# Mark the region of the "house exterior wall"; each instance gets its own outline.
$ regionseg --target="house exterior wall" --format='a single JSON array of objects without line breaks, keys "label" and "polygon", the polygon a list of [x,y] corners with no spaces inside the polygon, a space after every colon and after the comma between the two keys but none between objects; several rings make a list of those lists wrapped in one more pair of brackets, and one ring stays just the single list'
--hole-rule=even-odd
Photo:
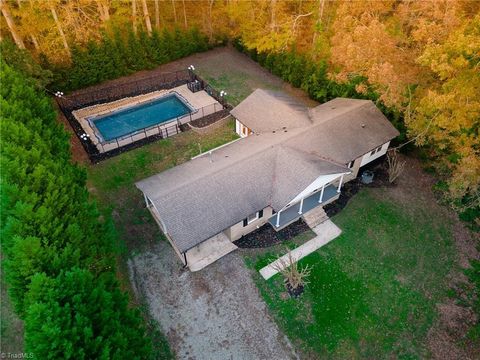
[{"label": "house exterior wall", "polygon": [[254,132],[251,130],[236,119],[235,120],[235,130],[238,135],[242,138],[246,137]]},{"label": "house exterior wall", "polygon": [[350,181],[354,179],[358,176],[358,174],[361,164],[363,157],[364,156],[361,156],[354,160],[354,162],[350,169],[351,169],[352,173],[344,175],[344,182],[346,182]]},{"label": "house exterior wall", "polygon": [[273,214],[273,210],[270,206],[263,209],[263,216],[244,227],[243,224],[243,220],[235,224],[229,228],[224,231],[225,235],[232,241],[236,241],[243,236],[255,230],[259,227],[265,224],[268,220]]},{"label": "house exterior wall", "polygon": [[371,152],[370,152],[364,155],[360,164],[360,167],[365,165],[370,162],[386,154],[387,151],[390,143],[390,141],[382,145],[380,151],[375,152],[372,156]]}]

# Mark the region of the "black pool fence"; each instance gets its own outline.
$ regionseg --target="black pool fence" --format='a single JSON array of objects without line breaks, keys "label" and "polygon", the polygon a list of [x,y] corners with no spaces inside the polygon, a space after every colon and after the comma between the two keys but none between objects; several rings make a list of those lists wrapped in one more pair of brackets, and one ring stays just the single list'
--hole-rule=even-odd
[{"label": "black pool fence", "polygon": [[[159,74],[119,84],[91,90],[86,89],[56,98],[57,104],[81,142],[91,161],[95,163],[148,143],[174,135],[189,128],[187,122],[222,111],[227,115],[232,108],[221,94],[191,70],[181,70],[175,72]],[[85,130],[73,114],[73,111],[87,107],[119,100],[128,97],[136,96],[160,90],[171,89],[186,84],[192,92],[204,90],[221,104],[209,105],[166,124],[160,124],[136,131],[135,132],[107,142],[98,139],[97,144],[87,135]]]},{"label": "black pool fence", "polygon": [[103,153],[129,145],[143,139],[156,136],[156,138],[166,138],[188,129],[188,124],[192,121],[200,119],[213,114],[225,111],[225,116],[228,115],[229,110],[224,108],[221,104],[214,103],[206,106],[167,122],[154,125],[142,129],[136,130],[117,138],[107,141],[97,138],[97,148],[100,148],[102,153]]}]

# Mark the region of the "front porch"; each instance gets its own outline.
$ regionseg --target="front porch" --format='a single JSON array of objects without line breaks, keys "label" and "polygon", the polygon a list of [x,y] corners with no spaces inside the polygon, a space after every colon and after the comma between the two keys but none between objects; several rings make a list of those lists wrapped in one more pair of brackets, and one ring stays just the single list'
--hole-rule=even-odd
[{"label": "front porch", "polygon": [[341,186],[335,186],[330,184],[320,189],[309,196],[290,206],[280,211],[270,218],[268,221],[276,231],[280,230],[297,220],[305,213],[319,206],[323,206],[337,199],[340,194],[339,190]]}]

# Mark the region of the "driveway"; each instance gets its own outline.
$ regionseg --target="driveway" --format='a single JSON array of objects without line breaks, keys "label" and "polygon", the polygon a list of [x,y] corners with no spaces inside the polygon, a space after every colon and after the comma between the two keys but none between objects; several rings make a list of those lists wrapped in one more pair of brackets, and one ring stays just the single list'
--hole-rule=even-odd
[{"label": "driveway", "polygon": [[232,252],[201,271],[193,273],[181,269],[181,265],[169,244],[161,241],[150,250],[136,256],[129,261],[129,269],[132,282],[138,295],[142,296],[147,304],[152,318],[159,322],[173,349],[179,359],[211,360],[240,359],[273,359],[277,360],[297,358],[288,340],[280,331],[268,314],[266,306],[261,298],[255,285],[238,252]]}]

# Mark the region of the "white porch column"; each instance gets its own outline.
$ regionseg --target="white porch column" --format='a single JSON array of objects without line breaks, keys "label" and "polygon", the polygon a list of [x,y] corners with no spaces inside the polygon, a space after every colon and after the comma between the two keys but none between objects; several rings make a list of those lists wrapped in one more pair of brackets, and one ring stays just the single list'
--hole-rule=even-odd
[{"label": "white porch column", "polygon": [[301,215],[302,214],[303,206],[304,198],[302,198],[300,202],[300,207],[298,213],[299,214]]},{"label": "white porch column", "polygon": [[323,199],[324,191],[325,187],[325,183],[322,187],[318,203],[322,203]]},{"label": "white porch column", "polygon": [[341,186],[343,181],[344,175],[345,174],[342,174],[340,180],[337,191],[337,193],[340,193]]},{"label": "white porch column", "polygon": [[280,223],[280,216],[281,210],[277,213],[276,222],[276,227],[279,227]]}]

